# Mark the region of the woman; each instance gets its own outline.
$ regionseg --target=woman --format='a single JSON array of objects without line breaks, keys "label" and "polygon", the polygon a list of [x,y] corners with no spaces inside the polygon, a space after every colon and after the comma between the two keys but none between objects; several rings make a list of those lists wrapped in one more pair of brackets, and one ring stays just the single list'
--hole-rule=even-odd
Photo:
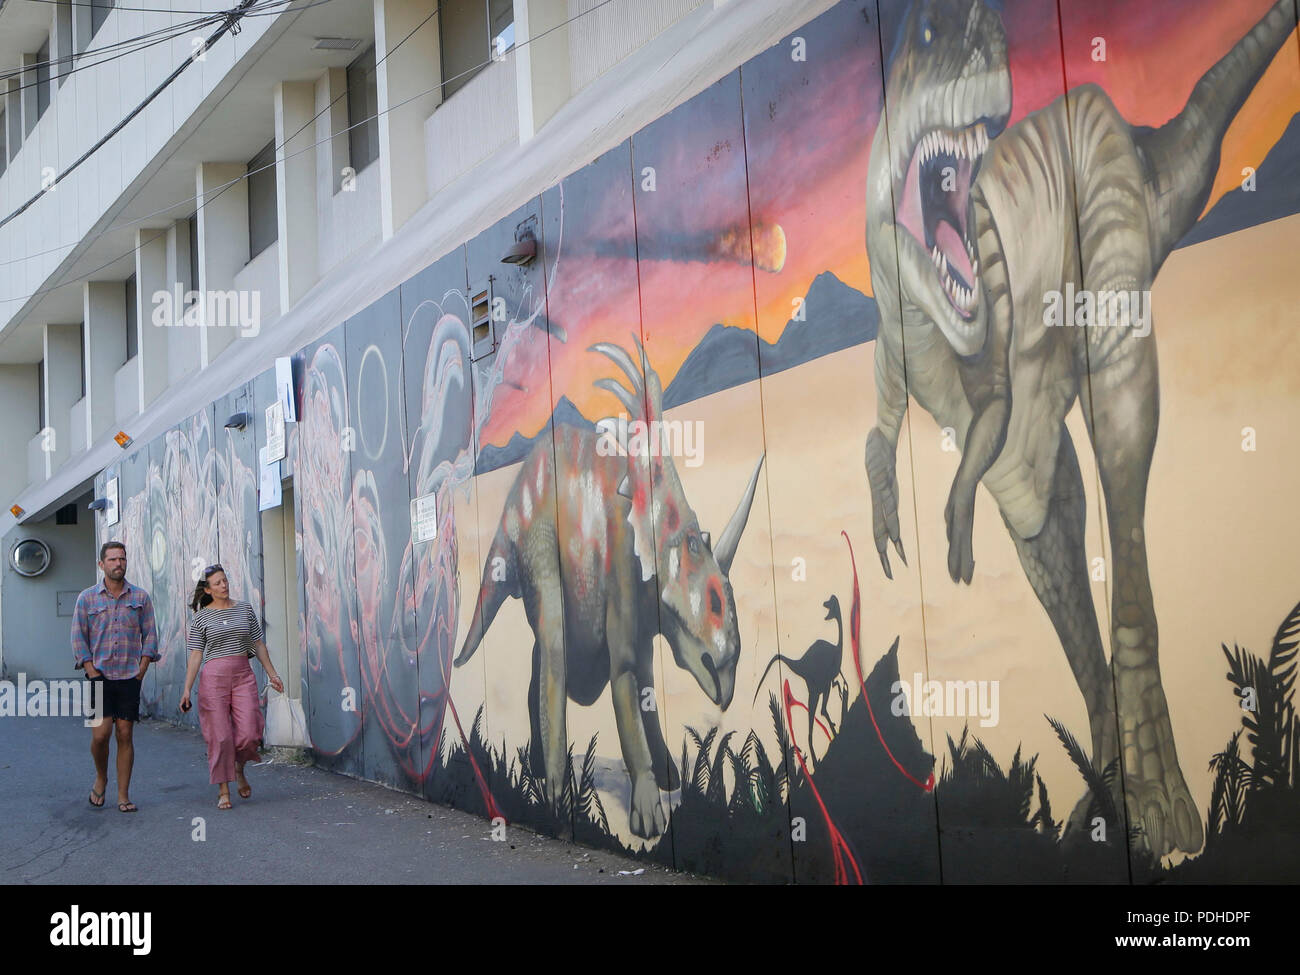
[{"label": "woman", "polygon": [[218,809],[230,809],[229,781],[237,780],[240,798],[250,798],[252,791],[244,774],[245,762],[256,761],[264,727],[256,679],[248,660],[255,654],[268,675],[272,687],[282,694],[284,687],[271,662],[260,623],[250,603],[229,599],[229,583],[224,569],[218,564],[207,567],[195,590],[190,607],[196,611],[187,639],[189,655],[181,708],[187,712],[191,706],[190,693],[202,662],[204,671],[203,691],[199,705],[200,725],[207,744],[211,783],[219,786]]}]

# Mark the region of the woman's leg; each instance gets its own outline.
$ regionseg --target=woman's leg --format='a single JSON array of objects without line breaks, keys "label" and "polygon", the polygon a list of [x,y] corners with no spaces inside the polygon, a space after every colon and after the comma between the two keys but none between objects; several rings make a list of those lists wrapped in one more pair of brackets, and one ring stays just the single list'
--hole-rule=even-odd
[{"label": "woman's leg", "polygon": [[231,713],[235,742],[235,771],[241,797],[248,798],[252,793],[244,774],[244,763],[259,759],[258,748],[263,735],[263,718],[258,697],[256,676],[245,658],[232,679]]},{"label": "woman's leg", "polygon": [[236,743],[231,711],[232,682],[228,667],[223,665],[223,657],[205,663],[200,686],[199,701],[200,725],[207,743],[210,774],[210,783],[219,785],[219,795],[229,800],[228,784],[235,776]]}]

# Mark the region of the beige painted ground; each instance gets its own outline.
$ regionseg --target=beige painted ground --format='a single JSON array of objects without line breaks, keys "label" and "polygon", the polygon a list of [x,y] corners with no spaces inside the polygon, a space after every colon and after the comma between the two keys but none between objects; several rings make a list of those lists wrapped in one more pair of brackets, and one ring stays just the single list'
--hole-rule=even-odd
[{"label": "beige painted ground", "polygon": [[[899,450],[900,512],[909,566],[892,557],[894,581],[884,579],[872,544],[862,445],[875,413],[870,346],[860,346],[764,379],[757,383],[719,393],[669,414],[706,423],[704,465],[678,466],[683,486],[704,527],[721,532],[756,456],[766,447],[767,464],[732,575],[745,650],[733,706],[721,716],[661,644],[658,676],[666,738],[676,753],[687,725],[758,731],[767,745],[773,742],[765,701],[779,681],[770,675],[757,707],[749,707],[758,674],[778,647],[787,654],[801,654],[812,640],[836,636],[821,604],[834,591],[848,614],[852,577],[841,528],[853,539],[862,587],[864,668],[868,668],[899,634],[901,672],[942,680],[998,680],[1000,720],[995,727],[974,728],[1005,766],[1018,744],[1036,755],[1058,818],[1068,812],[1084,786],[1044,718],[1052,714],[1087,742],[1084,705],[1054,633],[1030,589],[992,501],[981,491],[975,519],[975,582],[959,587],[947,578],[943,509],[959,455],[945,450],[935,421],[915,406]],[[1154,304],[1161,373],[1161,423],[1148,500],[1148,540],[1161,638],[1161,665],[1184,775],[1204,813],[1211,781],[1205,765],[1240,723],[1219,643],[1240,643],[1264,655],[1279,621],[1300,598],[1300,522],[1295,509],[1300,450],[1300,343],[1293,297],[1298,216],[1175,253],[1156,282]],[[531,638],[519,600],[504,606],[473,663],[457,673],[452,695],[465,721],[485,699],[490,737],[514,749],[528,740],[526,699]],[[516,467],[479,478],[471,501],[458,494],[456,515],[461,547],[461,637],[468,626],[482,566],[477,538],[491,539]],[[579,752],[598,731],[601,756],[620,759],[608,692],[590,708],[569,705],[569,734]],[[1089,495],[1088,558],[1107,556],[1091,449],[1077,408],[1069,420]],[[929,729],[918,717],[918,732],[937,755],[945,734],[959,735],[964,718],[933,718]],[[1093,583],[1093,596],[1108,643],[1108,584]],[[611,795],[611,826],[630,842],[625,820]],[[1255,429],[1258,450],[1242,451],[1242,428]],[[804,560],[806,580],[796,581],[797,558]]]}]

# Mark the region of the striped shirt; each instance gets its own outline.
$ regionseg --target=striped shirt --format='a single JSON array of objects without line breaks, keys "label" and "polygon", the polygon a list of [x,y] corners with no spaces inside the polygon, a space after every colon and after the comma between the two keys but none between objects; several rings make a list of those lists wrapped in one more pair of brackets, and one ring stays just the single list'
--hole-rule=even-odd
[{"label": "striped shirt", "polygon": [[110,594],[102,580],[99,585],[90,587],[80,593],[75,606],[71,634],[75,668],[81,668],[87,661],[108,680],[134,678],[138,672],[142,657],[155,661],[160,659],[153,606],[148,592],[123,580],[123,590],[115,597]]},{"label": "striped shirt", "polygon": [[255,644],[264,638],[262,627],[250,603],[238,601],[231,606],[218,609],[209,604],[196,612],[190,626],[187,639],[188,652],[202,651],[204,661],[217,657],[245,654],[250,657],[255,655]]}]

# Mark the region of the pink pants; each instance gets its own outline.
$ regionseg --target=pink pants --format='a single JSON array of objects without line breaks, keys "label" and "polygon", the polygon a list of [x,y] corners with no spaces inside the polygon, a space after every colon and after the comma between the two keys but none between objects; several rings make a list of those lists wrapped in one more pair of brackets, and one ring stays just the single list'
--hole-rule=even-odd
[{"label": "pink pants", "polygon": [[263,734],[264,724],[258,696],[257,682],[247,657],[243,654],[212,658],[203,664],[198,703],[200,725],[207,745],[211,784],[221,784],[236,779],[236,764],[259,760],[258,746]]}]

